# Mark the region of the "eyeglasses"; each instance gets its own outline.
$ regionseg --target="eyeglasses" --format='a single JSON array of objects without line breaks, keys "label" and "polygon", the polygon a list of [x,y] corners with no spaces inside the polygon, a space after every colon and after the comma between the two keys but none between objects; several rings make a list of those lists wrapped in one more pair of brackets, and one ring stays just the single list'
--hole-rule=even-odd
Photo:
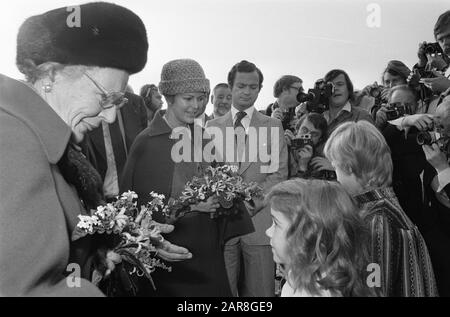
[{"label": "eyeglasses", "polygon": [[392,108],[399,108],[404,107],[406,111],[406,114],[411,114],[413,105],[412,103],[405,102],[407,103],[399,102],[391,102],[393,103],[389,103],[389,107]]},{"label": "eyeglasses", "polygon": [[102,108],[106,110],[111,108],[116,106],[117,110],[121,108],[128,103],[128,99],[124,97],[126,95],[122,92],[109,92],[101,85],[88,74],[85,71],[84,75],[93,82],[96,87],[98,88],[101,93],[101,97],[102,97],[101,101],[99,103]]},{"label": "eyeglasses", "polygon": [[301,87],[290,86],[290,88],[297,90],[298,92],[303,91],[303,88]]}]

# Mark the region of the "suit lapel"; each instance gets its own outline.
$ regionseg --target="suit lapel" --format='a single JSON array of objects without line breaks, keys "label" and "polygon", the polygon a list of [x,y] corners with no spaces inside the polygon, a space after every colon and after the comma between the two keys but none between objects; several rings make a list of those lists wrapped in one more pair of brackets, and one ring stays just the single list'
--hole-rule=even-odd
[{"label": "suit lapel", "polygon": [[[239,175],[243,175],[248,168],[255,162],[250,162],[249,152],[249,148],[250,144],[249,143],[249,138],[247,134],[246,143],[246,157],[245,162],[240,163]],[[249,127],[258,128],[262,125],[262,121],[260,115],[260,113],[255,109],[251,120],[250,125]],[[257,131],[257,135],[259,139],[259,134]],[[258,145],[257,143],[256,146]]]}]

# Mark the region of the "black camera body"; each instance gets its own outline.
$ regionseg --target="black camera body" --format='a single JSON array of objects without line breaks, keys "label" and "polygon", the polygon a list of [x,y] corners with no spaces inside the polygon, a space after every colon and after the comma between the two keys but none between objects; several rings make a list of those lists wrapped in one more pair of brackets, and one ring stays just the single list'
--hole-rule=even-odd
[{"label": "black camera body", "polygon": [[387,108],[386,112],[386,116],[388,121],[397,119],[404,116],[404,115],[408,114],[408,110],[405,105],[399,105],[393,106],[389,105]]},{"label": "black camera body", "polygon": [[314,172],[311,174],[311,178],[321,180],[333,181],[337,181],[337,176],[336,172],[328,170],[324,170],[320,171]]},{"label": "black camera body", "polygon": [[296,150],[301,149],[309,145],[313,147],[314,146],[311,135],[309,134],[304,134],[306,135],[302,135],[296,138],[291,140],[291,149]]},{"label": "black camera body", "polygon": [[416,139],[418,144],[421,145],[430,145],[434,143],[434,139],[432,135],[431,136],[430,131],[422,131],[418,133]]},{"label": "black camera body", "polygon": [[422,131],[418,133],[416,139],[418,144],[422,146],[422,145],[426,145],[431,146],[432,144],[436,144],[438,145],[440,150],[448,156],[446,157],[450,156],[450,137],[440,137],[442,138],[436,140],[436,137],[431,133],[435,130],[433,128],[426,131]]},{"label": "black camera body", "polygon": [[316,81],[314,89],[310,89],[307,94],[303,92],[299,92],[297,96],[297,101],[301,103],[307,102],[307,110],[310,112],[322,114],[324,112],[329,109],[329,100],[334,92],[334,85],[331,83],[325,83],[323,79]]},{"label": "black camera body", "polygon": [[425,54],[431,54],[429,55],[436,54],[443,54],[442,48],[440,47],[439,43],[435,42],[437,43],[426,43],[424,46],[424,50]]}]

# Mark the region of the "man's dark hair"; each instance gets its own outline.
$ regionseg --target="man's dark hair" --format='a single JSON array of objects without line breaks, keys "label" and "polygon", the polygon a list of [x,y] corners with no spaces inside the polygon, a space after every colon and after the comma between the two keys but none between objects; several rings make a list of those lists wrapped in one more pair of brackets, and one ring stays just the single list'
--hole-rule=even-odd
[{"label": "man's dark hair", "polygon": [[336,69],[330,71],[325,75],[324,80],[326,82],[330,82],[336,78],[340,75],[344,75],[349,95],[349,100],[355,101],[354,88],[352,81],[351,81],[349,76],[344,70]]},{"label": "man's dark hair", "polygon": [[213,90],[213,94],[215,94],[215,91],[220,88],[230,89],[229,85],[226,83],[220,83],[216,85]]},{"label": "man's dark hair", "polygon": [[274,91],[273,94],[275,98],[279,98],[279,97],[284,90],[288,90],[294,83],[303,83],[303,82],[299,77],[291,75],[286,75],[282,77],[275,83],[274,87]]},{"label": "man's dark hair", "polygon": [[237,72],[246,73],[251,73],[256,71],[258,73],[259,79],[259,90],[260,88],[261,90],[264,79],[263,75],[260,69],[256,67],[256,65],[252,63],[245,60],[244,60],[234,65],[228,75],[228,83],[231,89],[233,88]]},{"label": "man's dark hair", "polygon": [[447,11],[440,15],[436,23],[434,28],[434,32],[435,38],[436,38],[438,34],[443,33],[449,26],[450,28],[450,10]]}]

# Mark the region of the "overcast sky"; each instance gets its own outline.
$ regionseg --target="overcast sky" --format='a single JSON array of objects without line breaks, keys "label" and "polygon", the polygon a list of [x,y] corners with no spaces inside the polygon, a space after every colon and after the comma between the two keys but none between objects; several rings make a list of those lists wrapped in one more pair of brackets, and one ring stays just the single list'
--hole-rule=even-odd
[{"label": "overcast sky", "polygon": [[[422,41],[434,41],[433,27],[439,15],[450,8],[450,0],[390,0],[376,1],[354,0],[136,0],[117,0],[111,2],[128,7],[141,17],[147,28],[150,46],[148,65],[142,72],[131,77],[130,82],[136,93],[146,83],[159,83],[162,66],[171,59],[190,58],[197,60],[203,67],[213,86],[220,82],[226,82],[228,72],[234,64],[244,59],[254,62],[262,71],[265,77],[264,87],[256,104],[257,109],[263,109],[273,101],[273,85],[278,78],[287,74],[296,75],[303,79],[305,88],[311,88],[316,79],[323,77],[326,72],[334,68],[341,68],[348,72],[356,88],[361,88],[375,80],[380,81],[381,73],[389,60],[398,59],[411,66],[416,62],[418,43]],[[80,4],[88,1],[45,0],[35,1],[15,0],[0,2],[2,15],[0,33],[2,41],[0,56],[0,72],[8,76],[19,79],[23,78],[15,66],[16,35],[20,25],[29,16],[42,13],[58,7]],[[376,4],[380,11],[380,26],[376,26],[375,10],[369,4]],[[206,111],[211,114],[211,104]]]}]

